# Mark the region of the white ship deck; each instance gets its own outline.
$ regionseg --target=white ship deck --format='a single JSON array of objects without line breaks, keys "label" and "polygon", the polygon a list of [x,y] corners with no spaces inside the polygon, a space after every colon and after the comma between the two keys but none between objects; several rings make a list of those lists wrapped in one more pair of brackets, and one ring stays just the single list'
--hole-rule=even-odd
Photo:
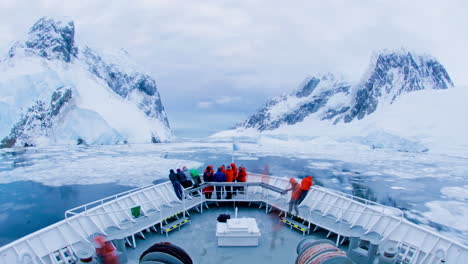
[{"label": "white ship deck", "polygon": [[[289,186],[288,179],[283,178],[250,174],[245,195],[236,195],[227,207],[217,208],[211,205],[209,210],[202,206],[207,202],[202,194],[181,201],[177,198],[170,183],[146,186],[72,209],[66,212],[66,219],[0,248],[0,264],[21,263],[74,263],[78,249],[89,246],[91,238],[97,234],[105,234],[109,239],[126,242],[135,249],[128,248],[129,263],[137,263],[137,257],[152,244],[159,241],[169,241],[185,249],[192,257],[195,263],[217,263],[222,255],[224,263],[241,263],[252,258],[270,260],[270,263],[293,263],[296,256],[295,248],[302,237],[302,233],[286,228],[280,228],[278,232],[274,232],[271,225],[279,219],[274,213],[266,214],[273,207],[283,211],[287,209],[287,203],[290,195],[281,195],[280,192]],[[443,259],[447,263],[463,264],[468,258],[468,248],[460,243],[407,221],[393,208],[318,186],[314,186],[300,206],[300,217],[306,220],[305,224],[311,231],[310,236],[321,238],[328,235],[339,245],[345,238],[355,238],[373,245],[375,249],[387,242],[393,242],[400,250],[401,263],[438,263]],[[218,248],[215,244],[215,219],[218,214],[234,208],[232,201],[253,202],[252,207],[241,207],[239,216],[255,216],[258,220],[262,235],[259,248]],[[185,224],[180,231],[176,230],[170,232],[168,238],[158,233],[163,225],[163,220],[177,213],[190,211],[192,223]],[[131,213],[131,209],[140,205],[142,215],[135,218]],[[271,251],[271,240],[274,235],[278,238],[275,250]],[[145,236],[146,240],[141,240],[138,236]],[[262,209],[258,208],[259,204],[263,205]],[[219,202],[227,201],[222,198]],[[359,262],[359,258],[354,259]]]},{"label": "white ship deck", "polygon": [[[163,234],[153,232],[152,234],[144,233],[146,240],[140,237],[136,240],[137,246],[135,249],[128,247],[127,251],[129,258],[129,264],[136,264],[139,257],[145,250],[155,243],[163,241],[172,243],[184,249],[191,257],[194,263],[204,263],[208,264],[225,263],[292,263],[297,256],[296,249],[297,244],[304,238],[301,232],[295,230],[291,230],[285,225],[280,222],[277,213],[265,214],[265,210],[258,210],[258,204],[252,204],[250,208],[245,204],[239,208],[238,217],[252,217],[256,218],[261,234],[258,247],[218,247],[216,237],[216,219],[219,214],[224,213],[230,213],[233,218],[235,209],[231,203],[220,204],[219,208],[215,205],[210,205],[210,210],[204,210],[203,215],[196,212],[191,213],[191,223],[182,226],[180,231],[176,230],[169,233],[168,237]],[[318,238],[324,238],[327,232],[319,232],[312,234]]]}]

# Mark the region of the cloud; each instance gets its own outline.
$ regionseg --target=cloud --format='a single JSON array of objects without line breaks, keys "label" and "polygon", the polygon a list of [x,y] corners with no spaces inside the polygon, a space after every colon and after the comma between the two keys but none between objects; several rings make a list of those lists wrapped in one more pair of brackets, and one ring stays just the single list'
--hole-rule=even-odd
[{"label": "cloud", "polygon": [[[189,93],[218,89],[213,85],[221,80],[234,85],[234,89],[248,93],[254,89],[263,89],[268,95],[274,95],[296,86],[304,77],[319,72],[342,72],[348,79],[358,79],[367,66],[371,51],[387,48],[393,49],[403,46],[416,51],[431,53],[445,64],[457,83],[468,83],[464,65],[468,58],[465,48],[468,44],[468,38],[459,32],[468,22],[468,18],[463,11],[468,9],[468,3],[462,0],[444,1],[415,0],[410,2],[402,0],[390,1],[305,1],[236,1],[208,0],[201,3],[177,0],[131,1],[82,1],[78,4],[67,3],[57,0],[37,0],[31,1],[1,1],[0,6],[0,48],[5,52],[9,43],[24,34],[36,19],[45,15],[74,17],[77,28],[77,37],[84,42],[104,48],[125,48],[150,72],[156,76],[162,90],[177,88]],[[256,72],[254,81],[251,74],[242,74],[232,78],[230,72]]]},{"label": "cloud", "polygon": [[209,109],[213,107],[214,105],[214,103],[210,101],[201,101],[197,103],[197,108],[202,109]]},{"label": "cloud", "polygon": [[197,108],[202,109],[209,109],[222,106],[229,106],[234,104],[240,102],[242,98],[238,96],[221,96],[221,97],[209,100],[206,100],[197,102]]},{"label": "cloud", "polygon": [[235,96],[237,97],[227,96],[222,96],[222,97],[215,99],[215,102],[220,105],[223,104],[229,104],[240,101],[241,99],[241,97]]}]

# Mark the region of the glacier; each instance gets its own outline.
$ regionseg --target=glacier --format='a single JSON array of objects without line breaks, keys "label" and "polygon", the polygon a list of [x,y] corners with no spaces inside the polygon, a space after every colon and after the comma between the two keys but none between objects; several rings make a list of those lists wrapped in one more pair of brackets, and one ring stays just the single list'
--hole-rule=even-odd
[{"label": "glacier", "polygon": [[139,69],[125,50],[100,52],[85,45],[77,45],[75,38],[75,29],[73,21],[64,21],[45,17],[38,20],[31,28],[24,40],[13,44],[6,57],[0,61],[0,126],[1,147],[92,144],[155,143],[167,141],[171,136],[171,129],[154,79]]}]

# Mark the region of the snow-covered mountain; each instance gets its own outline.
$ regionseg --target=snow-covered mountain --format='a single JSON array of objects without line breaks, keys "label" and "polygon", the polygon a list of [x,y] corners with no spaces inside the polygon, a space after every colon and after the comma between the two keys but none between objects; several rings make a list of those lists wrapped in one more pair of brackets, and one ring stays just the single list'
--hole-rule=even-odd
[{"label": "snow-covered mountain", "polygon": [[140,70],[132,61],[127,53],[123,50],[113,53],[100,52],[84,45],[78,46],[75,37],[74,22],[44,17],[37,21],[32,27],[24,40],[16,42],[10,49],[6,58],[0,60],[0,133],[1,147],[59,144],[104,144],[160,142],[168,140],[171,134],[168,120],[154,79]]},{"label": "snow-covered mountain", "polygon": [[461,87],[455,87],[445,68],[434,58],[426,55],[420,56],[408,51],[401,50],[394,52],[385,51],[373,56],[370,67],[358,83],[350,83],[330,73],[317,77],[309,78],[294,92],[272,99],[261,109],[239,124],[234,129],[220,132],[211,137],[216,138],[247,137],[251,138],[268,137],[285,140],[298,139],[305,141],[321,138],[328,142],[327,138],[339,144],[346,142],[362,144],[375,148],[383,148],[401,151],[426,151],[449,146],[468,146],[468,126],[462,121],[468,113],[464,100],[468,95],[468,89]]},{"label": "snow-covered mountain", "polygon": [[313,116],[321,120],[330,120],[335,124],[339,122],[349,123],[356,119],[362,119],[376,111],[379,104],[392,103],[402,94],[425,89],[445,89],[453,87],[453,83],[446,70],[436,59],[426,56],[419,56],[409,52],[383,52],[373,57],[368,73],[363,76],[361,83],[354,85],[344,81],[330,73],[317,77],[308,78],[298,91],[272,99],[259,111],[237,126],[239,128],[254,128],[261,131],[275,129],[283,125],[291,125],[302,121],[309,116]]}]

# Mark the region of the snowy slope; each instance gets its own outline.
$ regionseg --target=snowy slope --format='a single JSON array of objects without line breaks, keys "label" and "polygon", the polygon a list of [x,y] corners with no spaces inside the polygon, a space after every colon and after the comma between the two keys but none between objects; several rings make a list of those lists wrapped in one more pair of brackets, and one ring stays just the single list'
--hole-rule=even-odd
[{"label": "snowy slope", "polygon": [[128,142],[133,143],[157,142],[166,141],[171,135],[169,124],[154,79],[138,70],[124,51],[109,55],[98,52],[86,46],[78,47],[75,40],[73,22],[58,21],[50,18],[41,18],[31,29],[24,41],[17,42],[11,48],[6,59],[0,60],[0,126],[1,147],[60,144],[112,144]]},{"label": "snowy slope", "polygon": [[220,132],[212,137],[232,137],[245,136],[256,137],[263,135],[286,139],[293,137],[308,139],[322,136],[331,137],[340,141],[350,141],[366,145],[373,148],[387,148],[399,151],[411,151],[422,152],[447,144],[455,145],[464,142],[468,143],[466,135],[468,128],[462,120],[468,112],[463,106],[463,98],[468,98],[467,89],[455,88],[446,70],[437,60],[429,56],[419,56],[406,51],[392,52],[385,51],[373,57],[368,71],[364,74],[359,83],[351,84],[329,74],[316,78],[309,78],[298,91],[271,100],[259,111],[237,126],[235,130]]}]

